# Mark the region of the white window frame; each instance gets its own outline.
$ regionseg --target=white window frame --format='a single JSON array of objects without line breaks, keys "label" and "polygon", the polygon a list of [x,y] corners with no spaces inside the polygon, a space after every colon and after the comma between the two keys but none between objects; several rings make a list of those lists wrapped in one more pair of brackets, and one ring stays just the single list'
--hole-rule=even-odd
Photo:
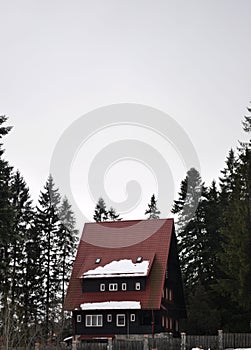
[{"label": "white window frame", "polygon": [[130,320],[131,322],[135,322],[136,316],[135,318],[135,314],[130,314]]},{"label": "white window frame", "polygon": [[112,322],[112,314],[108,314],[107,317],[107,322]]},{"label": "white window frame", "polygon": [[[125,314],[117,314],[116,317],[116,326],[119,327],[125,327],[126,323],[126,319]],[[119,324],[118,321],[119,317],[123,317],[124,322],[122,323],[124,324]]]},{"label": "white window frame", "polygon": [[83,322],[82,321],[82,319],[81,315],[77,315],[77,317],[76,321],[79,323]]},{"label": "white window frame", "polygon": [[100,291],[105,291],[105,285],[106,284],[102,283],[100,285]]},{"label": "white window frame", "polygon": [[88,315],[85,316],[85,326],[88,327],[102,327],[103,325],[103,315],[101,314],[95,315],[97,314],[93,315],[88,314]]},{"label": "white window frame", "polygon": [[122,283],[122,287],[121,285],[122,291],[126,291],[127,289],[127,283]]},{"label": "white window frame", "polygon": [[135,290],[141,290],[141,283],[140,282],[136,282],[135,285]]},{"label": "white window frame", "polygon": [[117,291],[118,289],[118,283],[109,283],[109,291]]}]

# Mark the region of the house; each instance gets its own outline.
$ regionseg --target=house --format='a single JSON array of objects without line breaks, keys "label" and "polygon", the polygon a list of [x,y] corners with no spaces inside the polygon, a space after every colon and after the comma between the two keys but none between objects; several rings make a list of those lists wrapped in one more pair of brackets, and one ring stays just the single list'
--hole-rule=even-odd
[{"label": "house", "polygon": [[157,220],[140,220],[92,223],[85,224],[70,279],[64,306],[65,310],[72,311],[74,334],[80,339],[85,339],[99,337],[109,337],[122,334],[150,334],[164,332],[179,333],[179,320],[186,317],[186,312],[177,249],[177,244],[173,219],[159,219]]}]

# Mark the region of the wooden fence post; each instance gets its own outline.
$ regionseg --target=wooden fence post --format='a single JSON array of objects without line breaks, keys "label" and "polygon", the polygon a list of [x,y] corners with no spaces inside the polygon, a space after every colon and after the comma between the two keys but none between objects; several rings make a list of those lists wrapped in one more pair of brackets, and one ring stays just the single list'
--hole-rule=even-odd
[{"label": "wooden fence post", "polygon": [[185,332],[181,332],[181,350],[186,350],[186,333]]},{"label": "wooden fence post", "polygon": [[144,335],[143,346],[143,350],[148,350],[149,349],[148,336],[149,335]]},{"label": "wooden fence post", "polygon": [[72,341],[72,350],[77,350],[77,342],[74,338]]},{"label": "wooden fence post", "polygon": [[218,344],[219,350],[223,350],[223,330],[218,330]]},{"label": "wooden fence post", "polygon": [[110,338],[112,337],[108,338],[107,350],[112,350],[113,348],[112,338]]}]

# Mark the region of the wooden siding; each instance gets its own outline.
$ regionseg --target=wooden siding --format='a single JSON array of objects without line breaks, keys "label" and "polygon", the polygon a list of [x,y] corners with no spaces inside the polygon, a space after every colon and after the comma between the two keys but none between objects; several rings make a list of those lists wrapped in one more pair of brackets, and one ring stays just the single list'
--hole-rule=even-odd
[{"label": "wooden siding", "polygon": [[[144,291],[146,287],[146,278],[144,277],[133,277],[135,278],[129,277],[119,278],[113,277],[115,278],[101,278],[93,279],[95,278],[89,279],[83,279],[82,286],[83,287],[82,291],[85,292],[100,292],[100,284],[104,284],[105,286],[105,292],[109,291],[109,284],[112,283],[117,283],[118,285],[118,292],[120,292],[135,291],[135,283],[139,282],[141,285],[141,291]],[[126,283],[127,287],[126,291],[122,291],[122,283]],[[124,294],[125,299],[126,298],[126,294]],[[112,293],[116,293],[114,292],[109,292]]]},{"label": "wooden siding", "polygon": [[[73,321],[75,325],[75,333],[79,335],[86,334],[90,335],[94,335],[101,334],[99,335],[122,334],[147,334],[152,333],[152,312],[148,310],[101,310],[103,311],[91,310],[89,311],[78,311],[74,312]],[[86,326],[86,315],[102,315],[103,322],[101,327],[90,327]],[[162,326],[161,320],[162,312],[158,311],[154,311],[154,329],[157,334],[165,330]],[[117,326],[116,322],[117,322],[116,316],[119,314],[125,315],[125,326]],[[135,316],[135,321],[131,321],[131,316],[133,313]],[[81,317],[81,322],[76,322],[80,315]],[[108,321],[108,315],[111,315],[111,322]]]}]

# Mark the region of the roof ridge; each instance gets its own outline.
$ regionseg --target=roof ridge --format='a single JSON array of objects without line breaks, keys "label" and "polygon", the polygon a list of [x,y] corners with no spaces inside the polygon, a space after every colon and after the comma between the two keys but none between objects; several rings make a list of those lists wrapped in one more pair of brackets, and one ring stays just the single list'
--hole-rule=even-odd
[{"label": "roof ridge", "polygon": [[175,219],[173,218],[162,218],[158,219],[133,219],[125,220],[113,221],[109,221],[93,222],[85,222],[85,225],[94,224],[105,224],[107,223],[112,224],[128,222],[142,222],[140,221],[148,222],[165,221],[170,221]]}]

